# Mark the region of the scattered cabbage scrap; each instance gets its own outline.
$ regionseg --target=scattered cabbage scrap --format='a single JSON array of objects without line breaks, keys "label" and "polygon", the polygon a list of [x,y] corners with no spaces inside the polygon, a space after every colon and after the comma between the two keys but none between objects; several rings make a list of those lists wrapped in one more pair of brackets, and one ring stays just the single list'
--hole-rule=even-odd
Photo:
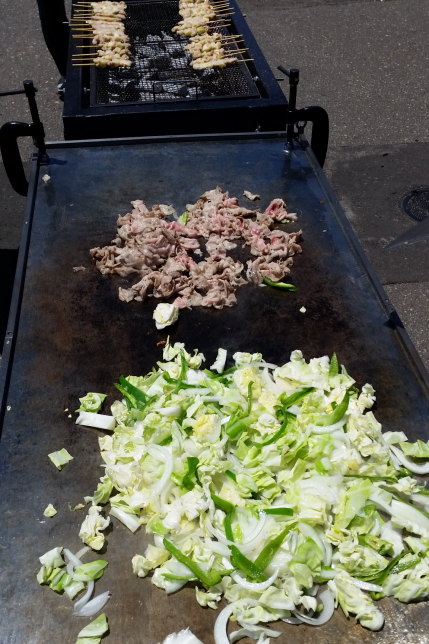
[{"label": "scattered cabbage scrap", "polygon": [[70,462],[73,458],[69,453],[66,448],[62,448],[61,450],[48,454],[48,457],[58,470],[62,470],[65,465]]}]

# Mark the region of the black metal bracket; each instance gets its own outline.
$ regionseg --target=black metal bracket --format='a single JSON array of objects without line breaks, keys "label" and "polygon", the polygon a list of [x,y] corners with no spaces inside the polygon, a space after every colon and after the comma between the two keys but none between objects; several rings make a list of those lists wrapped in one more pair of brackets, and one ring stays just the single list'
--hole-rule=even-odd
[{"label": "black metal bracket", "polygon": [[299,69],[295,68],[288,69],[281,65],[277,68],[289,78],[289,95],[287,113],[287,127],[286,132],[288,144],[293,147],[295,141],[300,139],[308,122],[312,122],[312,132],[310,145],[315,156],[321,167],[323,167],[327,153],[329,137],[329,118],[327,112],[321,106],[310,106],[298,109],[296,108],[297,92],[297,88],[299,81]]},{"label": "black metal bracket", "polygon": [[18,144],[18,138],[26,136],[31,136],[38,151],[39,159],[43,161],[47,160],[44,128],[40,118],[35,97],[37,90],[31,80],[25,80],[23,83],[23,89],[0,91],[0,97],[21,94],[25,94],[27,98],[32,119],[32,123],[17,122],[13,121],[5,123],[0,129],[0,149],[5,169],[10,182],[14,190],[21,195],[26,196],[28,191],[28,181],[25,174],[24,165],[21,156]]}]

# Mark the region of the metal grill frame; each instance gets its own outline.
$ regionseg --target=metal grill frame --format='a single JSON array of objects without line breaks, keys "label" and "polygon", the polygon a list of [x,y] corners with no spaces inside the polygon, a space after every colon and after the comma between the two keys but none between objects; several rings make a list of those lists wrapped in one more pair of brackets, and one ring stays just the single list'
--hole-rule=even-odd
[{"label": "metal grill frame", "polygon": [[[171,29],[179,20],[177,0],[135,0],[127,3],[127,17],[125,21],[125,29],[131,44],[133,64],[131,68],[103,68],[91,67],[90,72],[90,106],[133,105],[170,101],[191,101],[203,98],[207,100],[260,97],[260,93],[246,65],[240,62],[229,65],[221,69],[194,70],[189,63],[191,59],[185,48],[188,42],[188,38],[172,34]],[[232,42],[226,46],[227,51],[242,61],[243,55],[235,52],[239,48]],[[227,35],[231,34],[228,27],[221,26],[220,20],[218,26],[214,26],[213,31]],[[150,49],[151,53],[146,55],[155,63],[145,65],[145,55],[142,51]],[[119,96],[118,100],[111,100],[112,90],[115,85]],[[188,94],[180,96],[182,89],[188,89]],[[154,40],[148,41],[149,36]],[[160,42],[155,39],[162,38]]]},{"label": "metal grill frame", "polygon": [[[252,86],[251,95],[243,96],[206,97],[200,95],[195,99],[168,100],[164,101],[117,103],[94,105],[92,97],[94,68],[73,66],[71,60],[71,54],[76,51],[75,45],[80,43],[79,39],[70,38],[70,53],[63,115],[64,139],[87,139],[113,137],[129,137],[155,135],[213,133],[253,131],[270,131],[284,129],[286,122],[287,100],[253,36],[235,0],[229,0],[233,14],[228,29],[229,33],[241,34],[252,61],[239,64]],[[128,0],[130,5],[135,2],[161,5],[165,0]]]}]

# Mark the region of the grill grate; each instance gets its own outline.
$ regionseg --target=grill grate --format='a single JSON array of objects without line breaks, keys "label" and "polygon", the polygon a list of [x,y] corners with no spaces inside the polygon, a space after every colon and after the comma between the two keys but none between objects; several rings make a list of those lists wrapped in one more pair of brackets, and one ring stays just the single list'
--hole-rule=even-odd
[{"label": "grill grate", "polygon": [[[235,63],[222,68],[195,70],[189,65],[190,55],[185,49],[188,39],[172,34],[171,29],[180,19],[177,0],[163,0],[150,2],[128,2],[125,23],[126,34],[130,37],[132,64],[131,68],[91,68],[91,105],[128,104],[194,100],[201,98],[259,97],[260,94],[245,63]],[[224,27],[219,26],[212,30],[226,34],[231,33]],[[233,54],[236,46],[231,44],[224,48]]]}]

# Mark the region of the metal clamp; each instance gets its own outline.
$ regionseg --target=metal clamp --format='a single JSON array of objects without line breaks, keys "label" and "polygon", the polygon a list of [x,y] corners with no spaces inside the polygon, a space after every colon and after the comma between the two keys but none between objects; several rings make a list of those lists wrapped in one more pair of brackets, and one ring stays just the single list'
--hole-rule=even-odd
[{"label": "metal clamp", "polygon": [[[281,65],[277,68],[289,78],[289,96],[287,112],[287,127],[286,132],[288,144],[292,146],[295,140],[299,140],[309,120],[312,124],[312,132],[310,144],[315,157],[322,168],[327,154],[329,136],[329,118],[327,113],[321,106],[310,106],[298,109],[296,108],[297,92],[297,88],[299,81],[299,70],[296,68],[287,69]],[[295,125],[304,121],[304,125],[299,125],[295,132]]]},{"label": "metal clamp", "polygon": [[28,191],[28,181],[26,177],[23,163],[18,144],[18,138],[26,136],[31,136],[35,145],[38,150],[39,157],[42,161],[47,159],[44,128],[40,118],[35,97],[37,90],[30,79],[23,82],[23,89],[9,90],[0,92],[0,96],[5,96],[21,94],[25,94],[27,98],[32,119],[32,123],[16,122],[14,121],[5,123],[0,129],[0,149],[6,173],[13,188],[20,195],[26,196]]}]

